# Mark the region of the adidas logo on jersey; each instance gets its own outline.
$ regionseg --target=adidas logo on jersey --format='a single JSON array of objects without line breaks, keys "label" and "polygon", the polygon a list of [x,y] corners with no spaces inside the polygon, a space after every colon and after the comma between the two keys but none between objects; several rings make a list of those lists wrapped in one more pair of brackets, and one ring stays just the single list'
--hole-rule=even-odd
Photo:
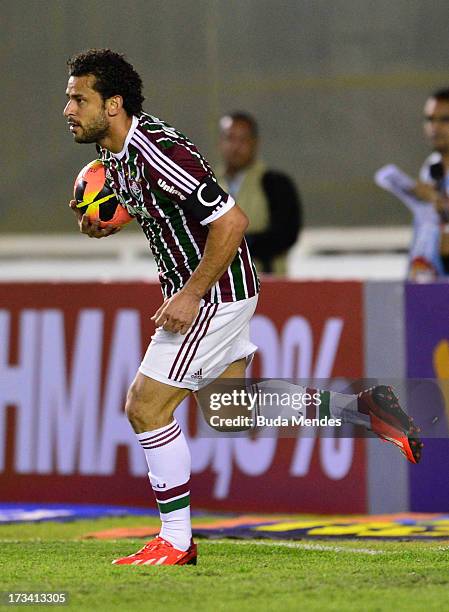
[{"label": "adidas logo on jersey", "polygon": [[158,185],[165,191],[171,194],[176,195],[182,200],[186,199],[184,195],[179,191],[177,190],[172,186],[168,185],[165,181],[165,180],[159,178],[157,182]]},{"label": "adidas logo on jersey", "polygon": [[191,375],[191,378],[197,380],[201,380],[203,378],[202,373],[202,369],[201,367],[198,371]]}]

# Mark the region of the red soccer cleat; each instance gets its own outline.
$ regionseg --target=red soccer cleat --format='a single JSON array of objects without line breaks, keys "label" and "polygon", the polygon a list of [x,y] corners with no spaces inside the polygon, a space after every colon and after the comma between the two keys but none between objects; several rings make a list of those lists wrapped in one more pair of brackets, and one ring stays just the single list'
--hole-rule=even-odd
[{"label": "red soccer cleat", "polygon": [[361,392],[358,397],[360,411],[370,416],[371,428],[382,440],[395,444],[406,458],[411,462],[416,464],[420,461],[423,444],[415,434],[419,432],[413,421],[401,408],[398,399],[390,386],[380,385]]},{"label": "red soccer cleat", "polygon": [[121,565],[180,565],[191,564],[196,565],[197,561],[197,545],[191,540],[190,548],[186,551],[181,551],[177,549],[170,543],[162,538],[157,536],[137,552],[128,556],[112,561],[112,564]]}]

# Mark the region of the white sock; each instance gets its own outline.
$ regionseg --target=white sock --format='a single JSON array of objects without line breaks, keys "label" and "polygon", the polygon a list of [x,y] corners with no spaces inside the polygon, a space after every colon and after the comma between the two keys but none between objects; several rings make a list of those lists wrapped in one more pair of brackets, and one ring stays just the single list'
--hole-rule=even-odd
[{"label": "white sock", "polygon": [[149,470],[149,477],[158,506],[162,523],[162,527],[159,535],[170,543],[177,549],[185,551],[189,548],[192,534],[190,516],[190,479],[191,461],[190,452],[183,434],[175,418],[169,425],[155,430],[137,434],[138,439],[144,450]]},{"label": "white sock", "polygon": [[345,394],[329,391],[330,398],[329,401],[329,408],[332,416],[336,418],[341,418],[343,423],[351,423],[355,425],[360,425],[366,427],[370,427],[370,419],[368,415],[359,411],[358,406],[358,395],[354,394]]}]

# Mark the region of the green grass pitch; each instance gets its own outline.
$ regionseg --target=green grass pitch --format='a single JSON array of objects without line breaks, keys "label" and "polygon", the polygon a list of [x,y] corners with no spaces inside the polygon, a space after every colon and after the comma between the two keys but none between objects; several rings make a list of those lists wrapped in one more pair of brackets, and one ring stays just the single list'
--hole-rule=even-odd
[{"label": "green grass pitch", "polygon": [[[0,526],[1,559],[0,591],[65,591],[69,593],[69,602],[65,609],[89,611],[101,610],[202,611],[320,611],[440,611],[449,609],[449,542],[395,542],[364,540],[325,540],[292,542],[223,540],[219,541],[199,540],[198,566],[164,567],[112,566],[111,559],[134,552],[142,546],[142,540],[85,540],[79,538],[89,532],[116,527],[141,526],[157,521],[140,517],[76,522],[9,525]],[[24,609],[24,606],[2,606],[2,609]],[[52,609],[64,608],[53,604]]]}]

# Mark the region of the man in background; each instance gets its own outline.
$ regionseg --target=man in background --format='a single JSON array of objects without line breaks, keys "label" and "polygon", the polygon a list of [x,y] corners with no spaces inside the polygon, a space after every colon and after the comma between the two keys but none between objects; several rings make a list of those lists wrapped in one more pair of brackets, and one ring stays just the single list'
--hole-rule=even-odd
[{"label": "man in background", "polygon": [[249,226],[246,236],[247,243],[255,260],[256,266],[260,272],[285,275],[287,270],[286,261],[287,252],[295,244],[302,226],[302,211],[300,197],[291,179],[284,174],[270,170],[258,157],[259,139],[259,129],[256,121],[250,114],[243,112],[233,112],[222,117],[219,124],[220,130],[219,149],[223,165],[218,169],[217,176],[220,183],[237,201],[249,219]]},{"label": "man in background", "polygon": [[433,204],[435,211],[435,225],[439,225],[439,232],[429,233],[429,240],[432,234],[439,244],[435,244],[435,266],[439,275],[449,275],[449,87],[435,91],[427,100],[424,107],[424,133],[433,151],[427,158],[421,168],[418,181],[413,191],[414,195],[425,202]]}]

